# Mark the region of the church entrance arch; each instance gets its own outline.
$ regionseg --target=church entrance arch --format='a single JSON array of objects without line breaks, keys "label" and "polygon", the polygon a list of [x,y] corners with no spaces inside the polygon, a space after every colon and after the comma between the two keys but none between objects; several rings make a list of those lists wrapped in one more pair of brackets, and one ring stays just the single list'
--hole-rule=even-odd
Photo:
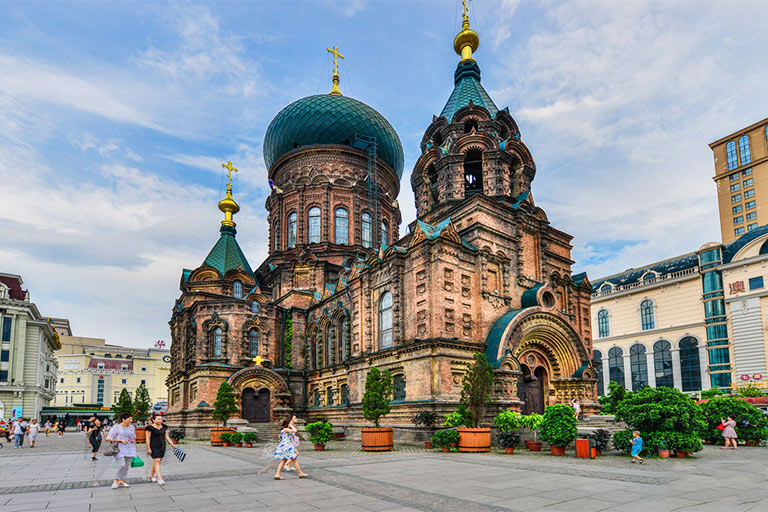
[{"label": "church entrance arch", "polygon": [[252,388],[249,387],[242,391],[242,417],[250,422],[269,422],[271,414],[270,399],[270,391],[264,387],[257,392]]},{"label": "church entrance arch", "polygon": [[517,389],[518,399],[524,403],[521,413],[528,414],[532,413],[543,414],[548,394],[547,373],[546,369],[542,365],[532,369],[527,364],[521,364],[522,374],[519,379]]}]

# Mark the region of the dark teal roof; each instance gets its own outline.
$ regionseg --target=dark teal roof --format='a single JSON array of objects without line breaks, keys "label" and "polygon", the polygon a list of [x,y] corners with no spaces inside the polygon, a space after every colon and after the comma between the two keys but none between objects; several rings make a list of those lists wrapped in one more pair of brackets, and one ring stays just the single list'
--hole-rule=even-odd
[{"label": "dark teal roof", "polygon": [[486,341],[487,345],[486,352],[487,359],[493,367],[499,369],[501,359],[505,355],[503,354],[499,358],[499,348],[502,341],[502,336],[505,330],[514,317],[524,309],[510,310],[496,321],[490,331]]},{"label": "dark teal roof", "polygon": [[539,289],[544,286],[544,283],[538,283],[533,287],[529,289],[524,291],[521,298],[521,306],[524,308],[539,306],[537,295]]},{"label": "dark teal roof", "polygon": [[481,84],[481,72],[476,62],[472,61],[464,61],[459,63],[454,75],[454,79],[455,87],[440,115],[441,117],[445,117],[450,123],[457,111],[469,105],[470,101],[476,106],[481,106],[488,110],[493,118],[499,110]]},{"label": "dark teal roof", "polygon": [[220,231],[221,233],[220,237],[205,259],[203,264],[215,268],[222,276],[231,270],[240,268],[245,272],[249,274],[254,274],[246,258],[235,239],[235,227],[222,226]]},{"label": "dark teal roof", "polygon": [[379,113],[368,105],[350,97],[326,94],[306,97],[292,103],[279,112],[270,124],[265,135],[263,153],[268,170],[278,158],[296,148],[320,144],[355,145],[355,134],[376,138],[378,157],[393,168],[398,177],[402,176],[404,160],[403,150],[399,137],[388,121]]}]

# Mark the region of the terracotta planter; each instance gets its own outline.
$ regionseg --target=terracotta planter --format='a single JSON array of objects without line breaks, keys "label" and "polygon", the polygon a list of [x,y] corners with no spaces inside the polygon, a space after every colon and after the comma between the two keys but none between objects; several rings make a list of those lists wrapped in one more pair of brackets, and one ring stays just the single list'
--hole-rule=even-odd
[{"label": "terracotta planter", "polygon": [[325,444],[316,444],[312,446],[314,446],[314,450],[317,451],[324,451],[325,447]]},{"label": "terracotta planter", "polygon": [[658,450],[658,456],[661,458],[667,458],[667,460],[670,456],[670,454],[669,450],[660,450],[662,449]]},{"label": "terracotta planter", "polygon": [[231,445],[231,443],[227,441],[224,441],[222,442],[224,447],[230,447]]},{"label": "terracotta planter", "polygon": [[551,454],[560,456],[565,455],[566,447],[564,446],[550,446]]},{"label": "terracotta planter", "polygon": [[514,453],[514,447],[505,447],[504,449],[506,454],[510,454],[510,455]]},{"label": "terracotta planter", "polygon": [[529,451],[534,451],[538,452],[541,451],[543,442],[537,441],[525,441],[527,447]]},{"label": "terracotta planter", "polygon": [[251,443],[245,443],[246,448],[252,448],[253,446],[253,444]]},{"label": "terracotta planter", "polygon": [[240,442],[236,444],[236,447],[241,448],[243,447],[243,443],[241,442]]},{"label": "terracotta planter", "polygon": [[425,441],[425,448],[428,449],[432,449],[432,441]]},{"label": "terracotta planter", "polygon": [[138,444],[147,442],[146,441],[146,432],[145,427],[135,427],[136,437],[136,443]]},{"label": "terracotta planter", "polygon": [[210,428],[210,440],[212,446],[223,446],[223,442],[220,437],[222,433],[229,432],[233,433],[237,431],[231,428],[221,427],[216,428]]},{"label": "terracotta planter", "polygon": [[391,451],[393,448],[393,432],[392,428],[374,427],[369,427],[365,428],[362,428],[362,451]]},{"label": "terracotta planter", "polygon": [[754,447],[760,445],[760,443],[756,441],[746,441],[746,446]]},{"label": "terracotta planter", "polygon": [[491,438],[490,429],[489,427],[481,427],[477,428],[458,428],[459,437],[458,448],[459,452],[486,452],[490,451]]},{"label": "terracotta planter", "polygon": [[451,452],[450,451],[450,448],[446,447],[442,447],[442,452],[447,453]]},{"label": "terracotta planter", "polygon": [[593,447],[594,453],[595,457],[603,455],[602,454],[602,451],[600,449],[594,448]]},{"label": "terracotta planter", "polygon": [[674,455],[678,458],[686,458],[689,454],[689,452],[683,451],[677,451]]}]

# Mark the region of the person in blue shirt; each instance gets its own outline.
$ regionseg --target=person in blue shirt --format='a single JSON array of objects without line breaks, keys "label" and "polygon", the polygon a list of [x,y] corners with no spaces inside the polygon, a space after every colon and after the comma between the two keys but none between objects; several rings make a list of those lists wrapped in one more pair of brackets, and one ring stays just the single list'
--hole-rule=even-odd
[{"label": "person in blue shirt", "polygon": [[642,464],[644,461],[644,459],[640,457],[640,453],[642,450],[643,444],[643,440],[641,436],[639,431],[633,431],[633,439],[631,440],[632,446],[631,451],[632,459],[630,462],[634,463],[638,463]]}]

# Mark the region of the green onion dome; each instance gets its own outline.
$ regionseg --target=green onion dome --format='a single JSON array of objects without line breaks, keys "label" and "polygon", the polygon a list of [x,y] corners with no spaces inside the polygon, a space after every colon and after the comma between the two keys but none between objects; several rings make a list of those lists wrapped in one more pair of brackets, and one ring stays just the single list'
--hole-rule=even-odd
[{"label": "green onion dome", "polygon": [[331,144],[355,146],[364,149],[365,145],[355,141],[355,134],[376,139],[378,157],[391,166],[400,179],[404,163],[404,155],[399,137],[388,121],[378,112],[369,106],[355,99],[335,94],[323,94],[306,97],[292,103],[279,112],[267,129],[264,141],[263,154],[268,170],[277,159],[294,149],[315,145]]}]

